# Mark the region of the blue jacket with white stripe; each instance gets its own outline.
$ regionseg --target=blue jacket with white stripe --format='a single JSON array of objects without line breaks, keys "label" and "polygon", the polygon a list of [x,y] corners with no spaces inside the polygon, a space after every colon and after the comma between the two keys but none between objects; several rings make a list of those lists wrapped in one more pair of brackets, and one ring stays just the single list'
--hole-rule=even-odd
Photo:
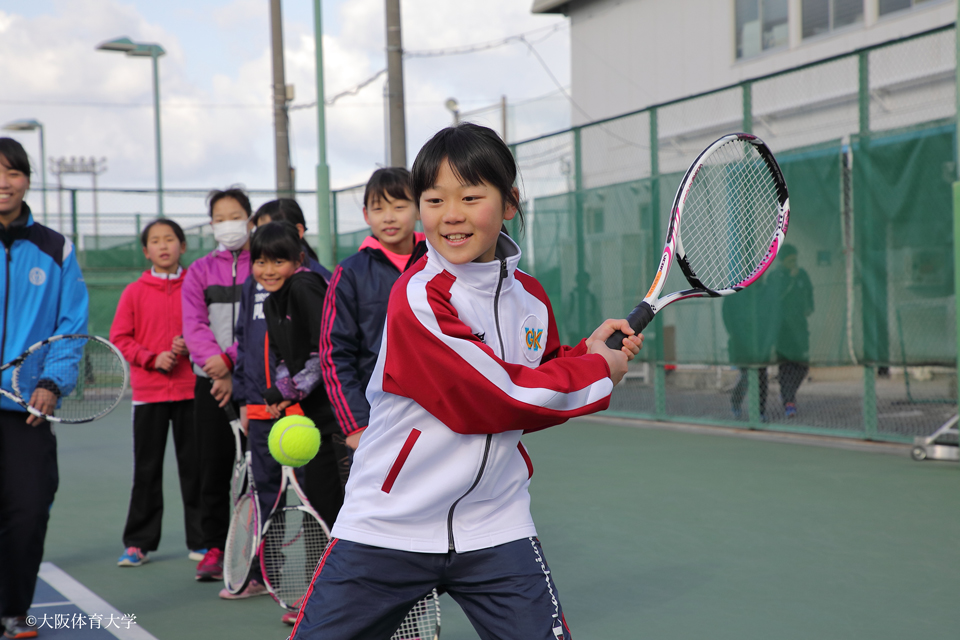
[{"label": "blue jacket with white stripe", "polygon": [[[13,359],[35,343],[55,335],[87,333],[88,313],[88,295],[72,242],[59,233],[34,221],[28,205],[24,202],[20,216],[7,227],[0,226],[0,238],[4,251],[0,264],[0,365]],[[12,368],[2,372],[0,383],[5,390],[12,391]],[[24,411],[20,406],[4,397],[0,401],[0,410]]]}]

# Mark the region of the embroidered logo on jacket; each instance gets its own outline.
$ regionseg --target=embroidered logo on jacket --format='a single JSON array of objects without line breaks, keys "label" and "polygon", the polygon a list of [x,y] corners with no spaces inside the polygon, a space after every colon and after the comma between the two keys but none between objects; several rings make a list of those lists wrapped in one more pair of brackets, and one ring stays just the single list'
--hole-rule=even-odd
[{"label": "embroidered logo on jacket", "polygon": [[525,357],[531,362],[537,362],[542,358],[546,343],[547,336],[545,324],[537,317],[531,314],[525,318],[521,326],[521,346]]},{"label": "embroidered logo on jacket", "polygon": [[46,273],[41,267],[35,267],[30,270],[28,277],[32,285],[38,286],[43,285],[46,279]]}]

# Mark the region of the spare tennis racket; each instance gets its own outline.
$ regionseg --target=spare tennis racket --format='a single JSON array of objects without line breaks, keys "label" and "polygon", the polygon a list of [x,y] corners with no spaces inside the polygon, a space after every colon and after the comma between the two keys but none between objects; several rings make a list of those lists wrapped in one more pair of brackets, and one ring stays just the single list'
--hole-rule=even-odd
[{"label": "spare tennis racket", "polygon": [[[310,585],[316,568],[330,540],[330,534],[327,526],[310,504],[297,481],[292,467],[283,466],[281,485],[272,512],[264,525],[260,553],[261,567],[265,585],[278,604],[288,610],[295,611],[299,609],[301,602]],[[294,504],[287,499],[287,489],[292,490],[300,504]]]},{"label": "spare tennis racket", "polygon": [[431,593],[416,603],[391,638],[391,640],[439,640],[441,624],[439,598],[435,588]]},{"label": "spare tennis racket", "polygon": [[224,409],[229,421],[235,440],[235,462],[231,482],[231,504],[236,505],[238,501],[243,494],[245,489],[247,477],[247,465],[241,438],[242,428],[242,424],[235,411],[231,403],[227,403]]},{"label": "spare tennis racket", "polygon": [[[95,336],[70,334],[55,336],[37,343],[30,347],[20,356],[0,367],[0,373],[12,367],[11,384],[12,392],[0,387],[0,394],[18,404],[28,412],[51,422],[68,423],[85,423],[104,416],[116,407],[124,395],[128,379],[128,368],[119,350],[107,340]],[[37,389],[44,389],[56,395],[57,402],[55,412],[44,413],[29,405],[32,396]]]},{"label": "spare tennis racket", "polygon": [[[674,302],[690,298],[727,296],[741,290],[756,281],[771,265],[783,243],[789,220],[789,204],[787,187],[781,171],[770,149],[758,137],[744,133],[724,135],[705,149],[687,170],[675,197],[663,252],[654,280],[644,299],[626,318],[636,333],[640,333],[660,310]],[[671,267],[674,256],[691,288],[660,296]],[[605,343],[611,349],[621,349],[624,334],[617,330]]]},{"label": "spare tennis racket", "polygon": [[247,586],[260,541],[261,528],[260,523],[260,512],[256,488],[251,468],[251,454],[248,450],[245,454],[245,462],[247,478],[247,489],[235,503],[224,550],[223,567],[223,578],[226,589],[232,594],[238,594]]}]

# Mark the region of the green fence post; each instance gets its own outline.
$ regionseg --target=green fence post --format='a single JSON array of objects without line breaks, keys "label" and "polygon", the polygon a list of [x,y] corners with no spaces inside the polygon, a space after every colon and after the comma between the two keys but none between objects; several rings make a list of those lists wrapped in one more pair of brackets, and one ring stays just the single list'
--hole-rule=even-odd
[{"label": "green fence post", "polygon": [[338,197],[337,199],[338,192],[332,190],[331,195],[331,223],[332,227],[331,231],[332,239],[331,243],[332,247],[332,259],[335,267],[338,262],[339,236],[338,217]]},{"label": "green fence post", "polygon": [[869,51],[861,51],[858,55],[859,60],[858,75],[859,82],[858,93],[859,121],[859,130],[862,135],[870,131],[870,107],[869,80]]},{"label": "green fence post", "polygon": [[586,325],[586,287],[584,222],[583,209],[583,186],[582,165],[581,128],[577,126],[574,130],[574,156],[575,188],[574,209],[576,260],[576,282],[575,287],[577,302],[577,334],[582,336],[589,335],[589,331]]},{"label": "green fence post", "polygon": [[759,397],[759,368],[750,366],[747,370],[748,380],[747,392],[748,414],[748,425],[750,429],[758,429],[762,427]]},{"label": "green fence post", "polygon": [[864,396],[863,413],[865,438],[869,440],[876,439],[877,431],[877,421],[876,382],[876,368],[873,366],[864,366]]},{"label": "green fence post", "polygon": [[[650,243],[651,257],[659,255],[661,238],[660,211],[660,184],[658,146],[658,110],[654,106],[649,113],[649,129],[651,173],[651,239]],[[666,416],[665,369],[664,333],[663,319],[660,315],[656,315],[653,320],[654,342],[654,381],[655,415],[660,418]]]},{"label": "green fence post", "polygon": [[753,133],[752,120],[752,82],[743,82],[742,87],[743,115],[742,129],[744,133]]},{"label": "green fence post", "polygon": [[71,238],[74,246],[74,250],[79,252],[78,220],[77,199],[77,189],[71,189],[71,221],[72,229]]}]

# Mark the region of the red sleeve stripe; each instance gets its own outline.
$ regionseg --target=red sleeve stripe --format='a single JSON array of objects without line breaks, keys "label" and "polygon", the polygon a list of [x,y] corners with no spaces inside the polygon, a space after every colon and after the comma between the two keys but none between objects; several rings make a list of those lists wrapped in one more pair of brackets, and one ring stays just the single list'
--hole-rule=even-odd
[{"label": "red sleeve stripe", "polygon": [[612,381],[607,377],[599,378],[590,374],[578,375],[572,370],[547,373],[542,366],[535,369],[505,362],[495,355],[492,350],[473,336],[469,327],[459,320],[452,302],[451,290],[455,280],[450,274],[440,274],[425,285],[411,281],[407,291],[411,309],[419,322],[438,340],[450,349],[476,372],[512,399],[521,403],[560,412],[573,411],[607,398],[612,390]]},{"label": "red sleeve stripe", "polygon": [[340,425],[345,426],[344,431],[350,433],[359,428],[343,392],[332,357],[332,343],[330,336],[336,316],[336,289],[342,274],[342,269],[339,265],[332,275],[325,298],[321,329],[319,349],[321,368],[327,393]]}]

